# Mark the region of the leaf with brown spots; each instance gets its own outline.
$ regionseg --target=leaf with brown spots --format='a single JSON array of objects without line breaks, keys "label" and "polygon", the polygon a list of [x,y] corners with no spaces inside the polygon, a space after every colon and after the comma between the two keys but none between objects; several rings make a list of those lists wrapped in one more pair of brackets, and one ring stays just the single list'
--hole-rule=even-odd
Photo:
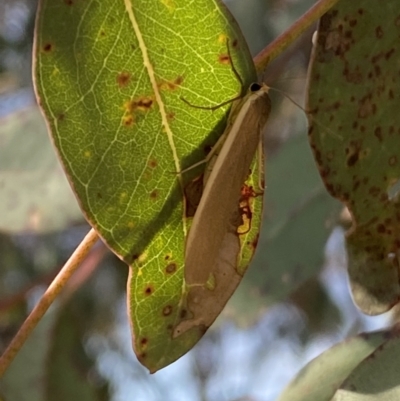
[{"label": "leaf with brown spots", "polygon": [[400,12],[397,0],[389,0],[384,3],[365,1],[342,1],[321,19],[310,74],[308,107],[310,111],[310,142],[322,177],[329,192],[347,205],[353,219],[353,225],[347,236],[347,244],[351,285],[355,302],[366,314],[379,314],[388,310],[400,300],[400,201],[398,185],[400,178],[400,139],[399,86],[400,80],[398,60],[400,51],[399,41],[400,33]]},{"label": "leaf with brown spots", "polygon": [[[204,164],[182,174],[187,168],[204,159],[204,148],[213,146],[224,129],[231,104],[227,103],[213,111],[193,108],[182,100],[206,106],[216,106],[240,94],[242,86],[232,69],[233,62],[246,88],[256,79],[255,69],[245,42],[235,22],[219,0],[204,0],[192,2],[185,0],[164,1],[132,0],[119,1],[103,0],[100,8],[98,2],[75,1],[67,3],[41,0],[36,29],[35,83],[39,101],[47,118],[54,144],[86,218],[113,251],[130,265],[128,304],[135,351],[145,365],[153,372],[171,363],[189,350],[204,335],[204,328],[195,328],[176,339],[172,338],[171,328],[179,321],[184,301],[184,246],[190,223],[185,202],[185,187],[204,170]],[[145,352],[141,343],[142,338],[148,339]],[[171,305],[171,311],[165,309],[166,305]],[[231,46],[228,54],[227,41]]]}]

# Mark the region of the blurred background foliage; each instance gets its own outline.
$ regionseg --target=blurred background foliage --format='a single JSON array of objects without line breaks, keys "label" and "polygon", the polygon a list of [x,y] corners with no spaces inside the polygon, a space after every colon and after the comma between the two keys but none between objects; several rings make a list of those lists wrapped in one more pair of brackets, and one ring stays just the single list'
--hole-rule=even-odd
[{"label": "blurred background foliage", "polygon": [[[339,341],[358,332],[384,327],[391,320],[388,315],[373,318],[362,316],[354,307],[348,289],[343,236],[345,221],[340,217],[341,206],[326,194],[307,143],[305,113],[279,91],[284,92],[298,103],[303,104],[307,68],[315,26],[268,68],[264,80],[279,92],[272,91],[273,112],[264,135],[267,157],[264,223],[256,256],[246,277],[218,320],[194,349],[174,364],[151,376],[137,361],[133,353],[126,313],[126,290],[127,268],[101,244],[97,245],[75,275],[61,297],[48,313],[0,383],[0,399],[17,401],[66,400],[134,400],[264,401],[275,400],[284,387],[305,363]],[[89,229],[83,218],[55,157],[41,116],[35,101],[31,78],[31,57],[36,0],[0,0],[0,351],[4,349],[29,311],[65,261]],[[309,0],[231,0],[226,3],[238,21],[254,55],[281,33],[315,2]]]}]

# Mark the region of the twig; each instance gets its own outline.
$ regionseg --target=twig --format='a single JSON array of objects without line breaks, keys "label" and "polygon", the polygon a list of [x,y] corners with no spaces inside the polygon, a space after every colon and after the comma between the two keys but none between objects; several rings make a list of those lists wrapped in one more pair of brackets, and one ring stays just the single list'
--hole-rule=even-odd
[{"label": "twig", "polygon": [[338,2],[340,0],[320,0],[304,14],[287,30],[273,41],[262,51],[254,59],[258,75],[265,70],[268,64],[284,51],[288,47],[305,31],[316,21]]}]

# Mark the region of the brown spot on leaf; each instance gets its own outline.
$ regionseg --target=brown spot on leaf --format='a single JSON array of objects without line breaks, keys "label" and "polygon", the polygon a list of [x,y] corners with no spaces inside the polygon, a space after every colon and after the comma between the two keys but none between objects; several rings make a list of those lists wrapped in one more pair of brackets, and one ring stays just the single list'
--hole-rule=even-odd
[{"label": "brown spot on leaf", "polygon": [[74,1],[72,0],[64,0],[64,3],[69,6],[73,5],[74,3]]},{"label": "brown spot on leaf", "polygon": [[382,38],[383,36],[383,30],[381,26],[377,26],[375,29],[375,34],[378,39]]},{"label": "brown spot on leaf", "polygon": [[374,132],[375,137],[380,141],[378,142],[382,142],[383,141],[382,128],[380,127],[376,127],[374,131]]},{"label": "brown spot on leaf", "polygon": [[389,165],[393,167],[394,166],[397,164],[398,160],[397,161],[397,156],[394,155],[390,157],[389,161]]},{"label": "brown spot on leaf", "polygon": [[182,309],[180,312],[180,318],[183,319],[187,316],[187,311],[186,309]]},{"label": "brown spot on leaf", "polygon": [[153,190],[150,194],[150,198],[153,200],[157,199],[158,197],[158,192],[157,190]]},{"label": "brown spot on leaf", "polygon": [[132,263],[139,259],[140,255],[141,254],[135,254],[137,253],[133,254],[130,258],[130,262],[128,259],[128,263]]},{"label": "brown spot on leaf", "polygon": [[172,81],[164,81],[158,84],[158,86],[160,89],[161,90],[168,90],[172,91],[177,89],[180,87],[184,80],[183,76],[178,76]]},{"label": "brown spot on leaf", "polygon": [[384,225],[383,224],[379,224],[377,227],[377,232],[382,234],[386,232],[386,229]]},{"label": "brown spot on leaf", "polygon": [[154,286],[152,284],[148,284],[145,288],[144,290],[144,294],[147,296],[150,296],[154,291]]},{"label": "brown spot on leaf", "polygon": [[385,59],[388,60],[389,60],[395,51],[395,49],[393,48],[386,53],[385,54]]},{"label": "brown spot on leaf", "polygon": [[149,167],[154,169],[155,168],[157,167],[157,161],[153,159],[149,161],[148,164]]},{"label": "brown spot on leaf", "polygon": [[43,47],[43,51],[47,53],[51,52],[52,50],[53,52],[53,44],[51,43],[46,43]]},{"label": "brown spot on leaf", "polygon": [[350,154],[350,155],[347,159],[347,165],[350,167],[354,166],[358,161],[359,159],[359,151],[355,150],[354,153]]},{"label": "brown spot on leaf", "polygon": [[167,113],[167,119],[170,121],[174,120],[175,116],[175,113],[174,112],[171,112]]},{"label": "brown spot on leaf", "polygon": [[125,71],[120,73],[117,76],[117,83],[120,88],[122,87],[126,87],[129,83],[131,79],[131,74],[128,72]]},{"label": "brown spot on leaf", "polygon": [[171,263],[167,265],[165,269],[166,273],[171,274],[175,273],[177,269],[177,267],[176,263]]},{"label": "brown spot on leaf", "polygon": [[132,113],[136,111],[136,110],[143,111],[147,111],[152,107],[153,103],[153,99],[150,97],[143,96],[136,99],[133,99],[125,103],[125,107],[128,112]]},{"label": "brown spot on leaf", "polygon": [[231,60],[229,54],[225,53],[221,54],[220,54],[218,58],[220,63],[223,64],[227,65],[231,64]]},{"label": "brown spot on leaf", "polygon": [[148,338],[144,337],[142,337],[141,341],[140,339],[140,344],[141,348],[145,348],[148,344]]},{"label": "brown spot on leaf", "polygon": [[361,118],[365,118],[371,115],[376,113],[376,106],[372,101],[372,96],[370,92],[369,94],[363,97],[360,101],[360,105],[358,111],[358,117]]},{"label": "brown spot on leaf", "polygon": [[251,245],[251,247],[255,250],[257,247],[259,239],[259,234],[257,234],[255,238],[253,240],[250,245]]},{"label": "brown spot on leaf", "polygon": [[126,115],[128,116],[124,116],[122,121],[124,126],[129,127],[133,125],[134,123],[134,119],[132,115]]},{"label": "brown spot on leaf", "polygon": [[164,307],[162,312],[164,316],[169,316],[172,312],[172,306],[170,305],[168,305]]},{"label": "brown spot on leaf", "polygon": [[59,122],[64,121],[65,117],[65,114],[64,113],[60,113],[57,117],[57,119]]}]

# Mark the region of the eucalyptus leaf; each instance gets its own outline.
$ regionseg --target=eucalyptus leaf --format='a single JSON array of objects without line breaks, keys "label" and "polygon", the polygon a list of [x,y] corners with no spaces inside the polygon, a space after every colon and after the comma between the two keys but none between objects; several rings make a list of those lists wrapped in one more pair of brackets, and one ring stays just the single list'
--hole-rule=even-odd
[{"label": "eucalyptus leaf", "polygon": [[394,0],[385,1],[384,7],[378,2],[363,0],[359,1],[341,1],[321,18],[310,73],[308,107],[310,119],[310,142],[322,177],[329,192],[345,204],[351,213],[353,225],[347,236],[347,244],[351,285],[355,302],[364,312],[373,315],[385,312],[398,302],[400,295],[399,273],[400,201],[398,187],[400,176],[400,126],[398,79],[398,56],[400,28],[398,12],[398,2]]}]

